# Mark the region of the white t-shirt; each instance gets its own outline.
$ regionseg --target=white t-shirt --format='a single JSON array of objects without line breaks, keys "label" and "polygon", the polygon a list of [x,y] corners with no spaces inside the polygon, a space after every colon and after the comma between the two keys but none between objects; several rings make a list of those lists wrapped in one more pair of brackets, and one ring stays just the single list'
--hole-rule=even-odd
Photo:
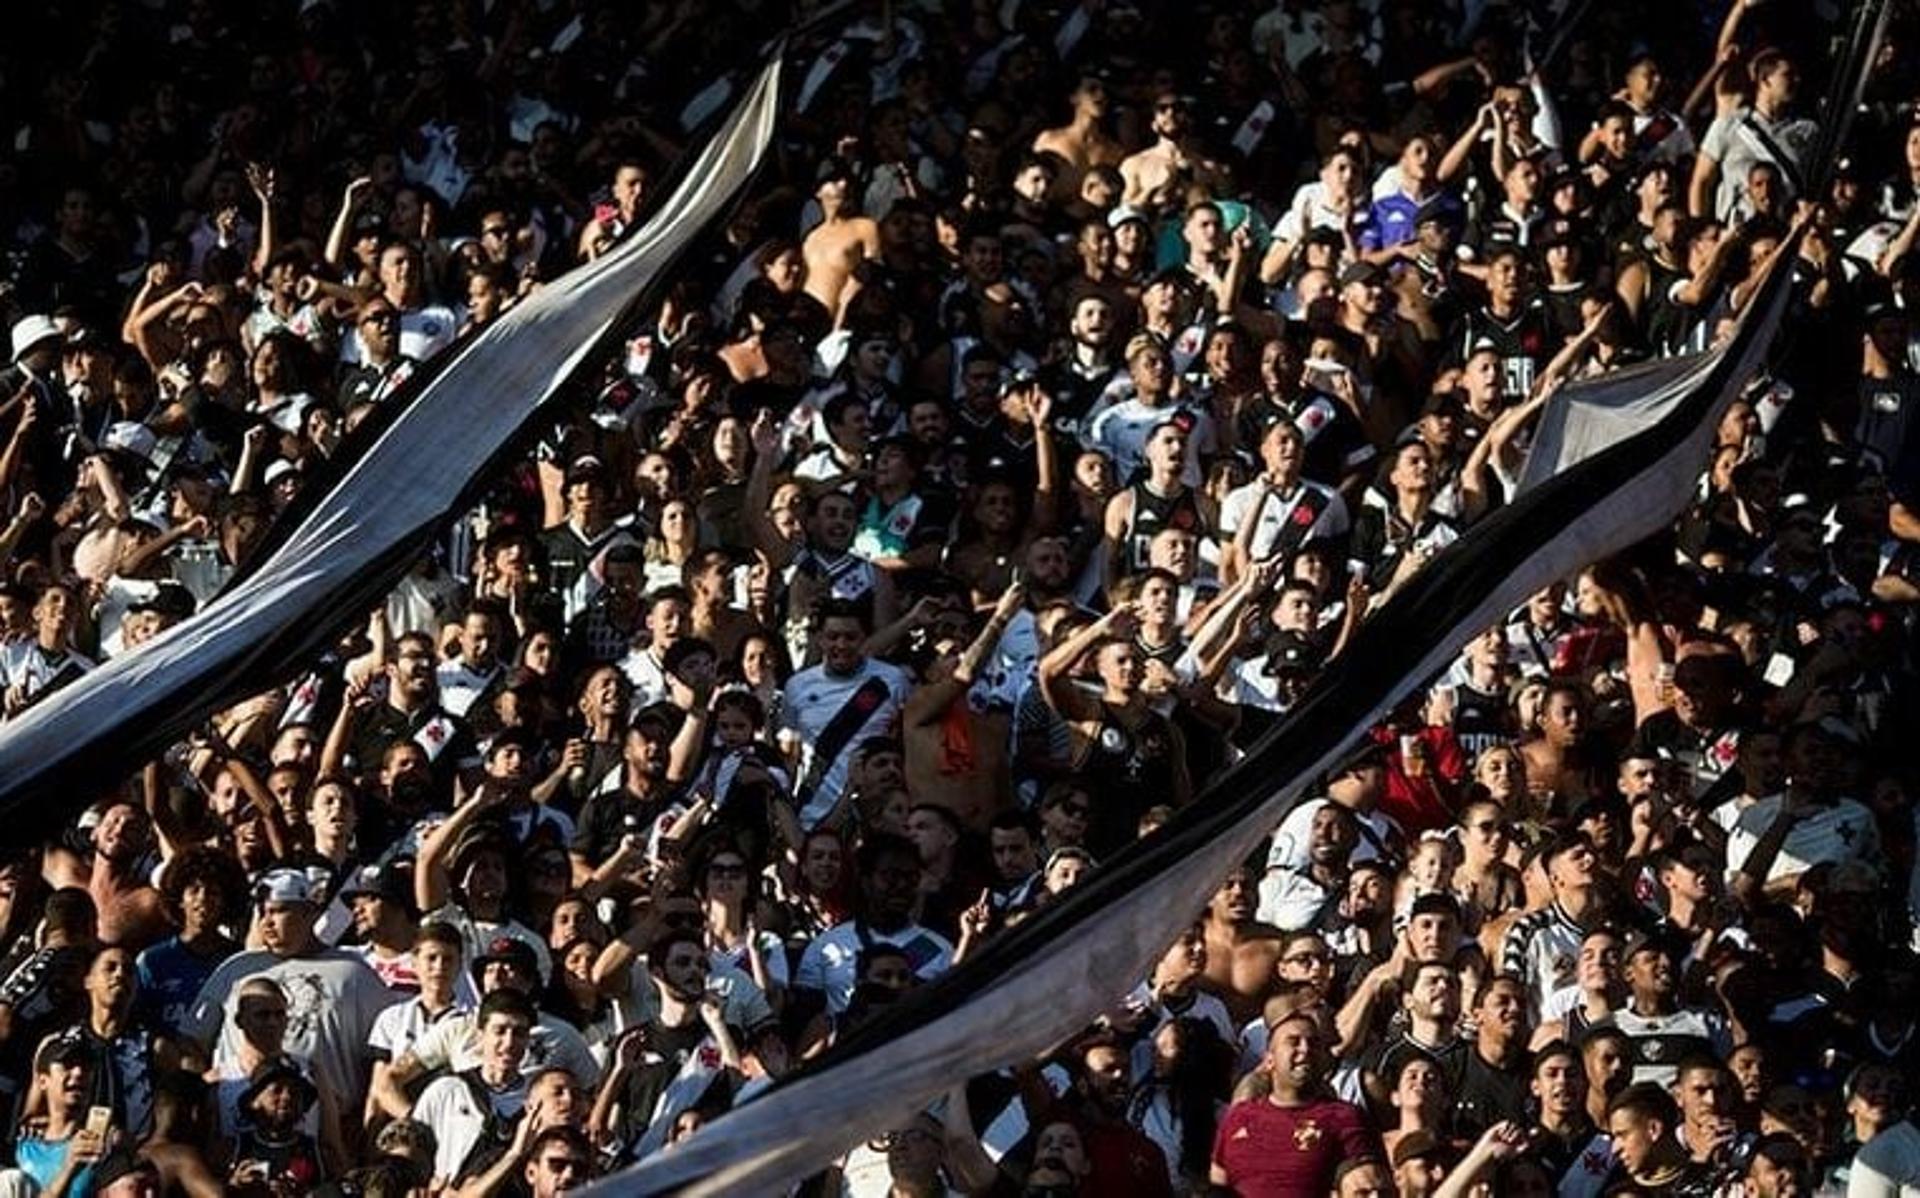
[{"label": "white t-shirt", "polygon": [[[792,675],[783,691],[781,727],[797,734],[802,748],[798,780],[805,793],[799,817],[803,828],[811,829],[832,810],[846,786],[852,750],[867,738],[890,732],[913,683],[905,671],[888,663],[867,657],[851,674],[841,677],[830,674],[821,664]],[[816,763],[821,735],[851,703],[861,701],[869,708],[849,734],[829,747],[833,760]]]},{"label": "white t-shirt", "polygon": [[[578,1084],[589,1089],[598,1083],[601,1068],[580,1032],[565,1021],[540,1010],[530,1032],[528,1046],[521,1064],[522,1077],[530,1078],[551,1066],[565,1068]],[[468,1011],[439,1020],[415,1039],[409,1051],[430,1071],[460,1072],[480,1065],[477,1015]]]},{"label": "white t-shirt", "polygon": [[[443,1077],[432,1082],[421,1095],[409,1117],[431,1128],[436,1138],[434,1174],[450,1181],[456,1178],[484,1132],[488,1113],[480,1108],[472,1086],[459,1077]],[[523,1072],[513,1086],[504,1092],[487,1091],[494,1118],[502,1123],[517,1119],[525,1105],[527,1094],[527,1075]]]},{"label": "white t-shirt", "polygon": [[436,1016],[430,1016],[419,999],[414,997],[387,1007],[376,1019],[368,1043],[376,1058],[390,1063],[396,1061],[413,1047],[427,1031],[442,1022],[459,1017],[471,1017],[476,1009],[473,1004],[456,998],[451,1006]]},{"label": "white t-shirt", "polygon": [[276,981],[289,1007],[283,1048],[311,1065],[318,1083],[333,1094],[344,1110],[352,1107],[363,1093],[369,1073],[368,1039],[377,1016],[395,1001],[395,996],[357,955],[332,948],[309,956],[283,959],[265,951],[243,951],[228,958],[209,976],[183,1022],[184,1031],[199,1043],[214,1045],[214,1065],[239,1060],[240,1034],[234,1019],[241,983],[258,976]]},{"label": "white t-shirt", "polygon": [[824,992],[830,1016],[845,1013],[855,988],[859,954],[866,945],[890,945],[903,951],[920,981],[930,981],[951,967],[953,947],[942,935],[913,923],[887,934],[848,920],[822,933],[808,945],[801,958],[795,976],[795,986]]}]

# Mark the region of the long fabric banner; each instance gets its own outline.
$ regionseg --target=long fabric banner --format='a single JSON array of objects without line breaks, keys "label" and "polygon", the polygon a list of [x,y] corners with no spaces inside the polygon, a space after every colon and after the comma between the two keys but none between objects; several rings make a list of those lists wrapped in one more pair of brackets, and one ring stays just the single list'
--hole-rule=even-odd
[{"label": "long fabric banner", "polygon": [[[1080,1030],[1144,972],[1204,903],[1232,863],[1243,859],[1278,824],[1309,783],[1342,760],[1372,725],[1446,664],[1471,636],[1503,619],[1531,593],[1664,528],[1688,502],[1724,410],[1764,361],[1791,298],[1795,241],[1754,295],[1731,338],[1718,348],[1637,376],[1659,394],[1646,396],[1634,432],[1603,448],[1586,443],[1556,459],[1575,464],[1536,480],[1513,502],[1476,525],[1379,612],[1283,723],[1152,839],[1133,844],[1039,916],[1004,932],[979,954],[838,1043],[822,1059],[673,1147],[597,1184],[592,1193],[705,1195],[779,1193],[877,1132],[894,1127],[959,1081],[1034,1057]],[[1823,186],[1885,24],[1883,2],[1862,4],[1825,113],[1830,137],[1806,174]]]},{"label": "long fabric banner", "polygon": [[605,351],[617,320],[660,279],[700,231],[724,213],[758,167],[772,139],[780,106],[781,55],[777,51],[669,198],[644,227],[606,256],[546,285],[462,348],[259,566],[189,620],[136,652],[120,655],[0,729],[0,814],[17,841],[49,833],[72,816],[72,803],[48,802],[111,785],[218,709],[274,683],[387,593],[436,528],[454,514],[516,435],[583,363]]},{"label": "long fabric banner", "polygon": [[1706,379],[1674,403],[1670,419],[1589,459],[1476,525],[1379,612],[1280,726],[1154,838],[1129,847],[1039,916],[1004,932],[976,956],[852,1035],[808,1071],[717,1120],[683,1143],[599,1184],[596,1193],[709,1195],[771,1193],[831,1162],[870,1135],[898,1123],[961,1079],[1029,1059],[1076,1032],[1148,968],[1226,874],[1277,826],[1307,784],[1342,760],[1369,728],[1416,686],[1446,666],[1466,639],[1503,619],[1531,593],[1659,530],[1686,504],[1724,405],[1762,360],[1789,294],[1786,271],[1777,271],[1730,345],[1706,355]]}]

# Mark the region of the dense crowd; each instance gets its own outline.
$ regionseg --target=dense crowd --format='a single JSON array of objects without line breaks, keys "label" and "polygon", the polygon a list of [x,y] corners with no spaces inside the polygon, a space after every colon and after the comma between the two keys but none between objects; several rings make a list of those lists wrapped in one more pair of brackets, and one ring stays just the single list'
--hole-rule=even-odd
[{"label": "dense crowd", "polygon": [[[1541,414],[1571,382],[1716,344],[1769,270],[1792,272],[1792,308],[1769,365],[1725,415],[1690,509],[1663,535],[1535,594],[1377,728],[1228,878],[1145,978],[1107,977],[1113,1007],[1054,1052],[913,1107],[798,1192],[837,1195],[1888,1195],[1920,1186],[1915,730],[1920,562],[1920,143],[1913,4],[1900,4],[1836,169],[1814,178],[1848,4],[1320,0],[912,2],[854,8],[799,40],[772,166],[536,429],[538,437],[320,660],[257,662],[261,686],[108,792],[45,795],[73,813],[60,837],[0,854],[0,1194],[549,1195],[671,1150],[1149,837],[1269,730],[1409,580],[1513,495]],[[560,0],[97,0],[18,7],[0,51],[0,323],[12,333],[0,396],[0,725],[206,606],[308,486],[329,486],[426,370],[531,293],[639,227],[786,7]]]}]

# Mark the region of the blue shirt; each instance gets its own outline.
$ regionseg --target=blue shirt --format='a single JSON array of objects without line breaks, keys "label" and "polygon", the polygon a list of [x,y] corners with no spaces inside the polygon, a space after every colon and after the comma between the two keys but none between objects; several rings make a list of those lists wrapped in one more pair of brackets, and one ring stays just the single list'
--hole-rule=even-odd
[{"label": "blue shirt", "polygon": [[223,959],[224,955],[204,958],[191,951],[177,935],[141,951],[135,962],[140,1009],[150,1026],[174,1038],[181,1037],[187,1013],[206,980]]},{"label": "blue shirt", "polygon": [[[23,1133],[15,1147],[15,1157],[18,1168],[35,1182],[39,1192],[47,1191],[61,1172],[72,1145],[72,1137],[55,1142]],[[70,1198],[90,1198],[97,1190],[95,1179],[96,1162],[78,1170],[65,1191]]]},{"label": "blue shirt", "polygon": [[1461,212],[1461,204],[1449,191],[1441,190],[1424,202],[1415,200],[1399,190],[1372,202],[1371,219],[1360,237],[1362,248],[1370,250],[1388,248],[1412,241],[1416,238],[1418,214],[1423,206],[1431,206],[1457,221]]}]

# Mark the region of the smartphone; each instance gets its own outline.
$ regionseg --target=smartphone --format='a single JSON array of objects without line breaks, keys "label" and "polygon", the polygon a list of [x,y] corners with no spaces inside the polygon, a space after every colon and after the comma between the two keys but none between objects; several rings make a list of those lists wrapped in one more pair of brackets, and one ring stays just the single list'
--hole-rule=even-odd
[{"label": "smartphone", "polygon": [[112,1123],[112,1111],[109,1107],[97,1105],[89,1108],[84,1127],[86,1135],[95,1138],[104,1138]]}]

